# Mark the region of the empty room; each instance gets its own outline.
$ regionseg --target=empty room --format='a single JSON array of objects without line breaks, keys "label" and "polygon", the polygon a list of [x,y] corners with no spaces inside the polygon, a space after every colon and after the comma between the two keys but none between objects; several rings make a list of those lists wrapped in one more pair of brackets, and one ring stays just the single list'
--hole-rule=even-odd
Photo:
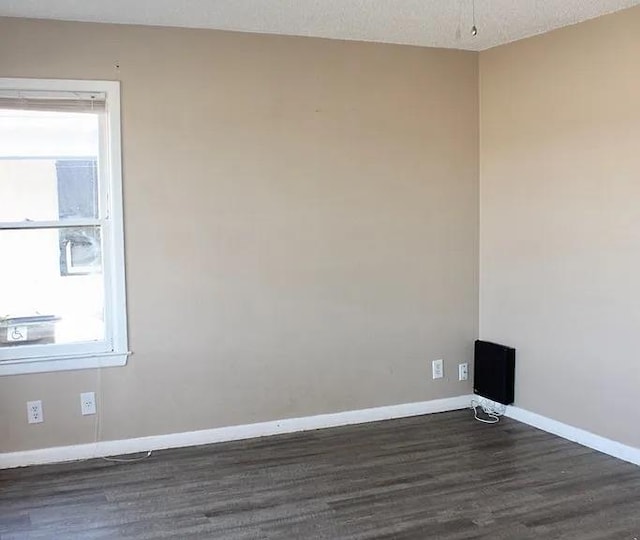
[{"label": "empty room", "polygon": [[0,540],[87,539],[335,539],[640,540],[640,67],[640,0],[0,0]]}]

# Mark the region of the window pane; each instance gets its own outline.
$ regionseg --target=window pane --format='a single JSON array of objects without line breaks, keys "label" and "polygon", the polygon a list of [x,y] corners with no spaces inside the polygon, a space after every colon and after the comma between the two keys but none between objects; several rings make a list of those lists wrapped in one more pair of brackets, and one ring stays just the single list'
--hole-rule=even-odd
[{"label": "window pane", "polygon": [[98,181],[97,168],[99,144],[99,119],[97,114],[6,110],[0,110],[0,221],[28,221],[89,218],[98,218]]},{"label": "window pane", "polygon": [[102,259],[100,227],[74,228],[13,230],[0,231],[0,251],[3,261],[0,267],[0,347],[49,343],[63,344],[104,340],[104,287],[101,263]]}]

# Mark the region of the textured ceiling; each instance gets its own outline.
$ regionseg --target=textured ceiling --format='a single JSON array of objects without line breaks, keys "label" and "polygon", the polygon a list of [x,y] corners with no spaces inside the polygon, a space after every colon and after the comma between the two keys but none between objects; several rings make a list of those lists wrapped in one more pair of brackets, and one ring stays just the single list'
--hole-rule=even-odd
[{"label": "textured ceiling", "polygon": [[474,50],[481,50],[640,4],[640,0],[475,0],[476,22],[480,34],[474,38],[470,33],[472,22],[472,0],[0,0],[0,16],[10,16],[120,23],[224,29],[228,30],[406,44]]}]

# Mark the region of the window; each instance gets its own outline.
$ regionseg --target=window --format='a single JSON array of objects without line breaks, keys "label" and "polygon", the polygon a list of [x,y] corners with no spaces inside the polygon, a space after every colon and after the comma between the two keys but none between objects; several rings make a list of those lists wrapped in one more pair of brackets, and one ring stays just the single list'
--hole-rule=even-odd
[{"label": "window", "polygon": [[124,365],[127,359],[126,314],[121,182],[119,88],[118,82],[26,79],[0,79],[0,375]]}]

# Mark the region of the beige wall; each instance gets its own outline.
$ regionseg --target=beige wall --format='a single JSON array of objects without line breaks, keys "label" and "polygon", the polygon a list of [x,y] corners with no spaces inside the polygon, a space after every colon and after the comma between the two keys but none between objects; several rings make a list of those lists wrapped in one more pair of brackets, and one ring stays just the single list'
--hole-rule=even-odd
[{"label": "beige wall", "polygon": [[640,7],[482,53],[481,65],[481,337],[513,344],[517,349],[516,397],[518,406],[640,448],[640,415],[637,404],[640,381],[640,95]]},{"label": "beige wall", "polygon": [[[136,437],[446,397],[468,393],[471,385],[457,382],[456,363],[470,360],[472,342],[477,333],[478,136],[477,55],[473,53],[394,46],[220,32],[0,19],[0,76],[119,79],[122,85],[125,216],[130,346],[134,353],[127,367],[104,370],[7,377],[0,379],[0,452],[86,442],[94,439],[94,418],[79,415],[79,392],[100,389],[101,439]],[[45,424],[26,425],[25,401],[43,399]],[[430,360],[444,357],[446,380],[430,380]]]}]

